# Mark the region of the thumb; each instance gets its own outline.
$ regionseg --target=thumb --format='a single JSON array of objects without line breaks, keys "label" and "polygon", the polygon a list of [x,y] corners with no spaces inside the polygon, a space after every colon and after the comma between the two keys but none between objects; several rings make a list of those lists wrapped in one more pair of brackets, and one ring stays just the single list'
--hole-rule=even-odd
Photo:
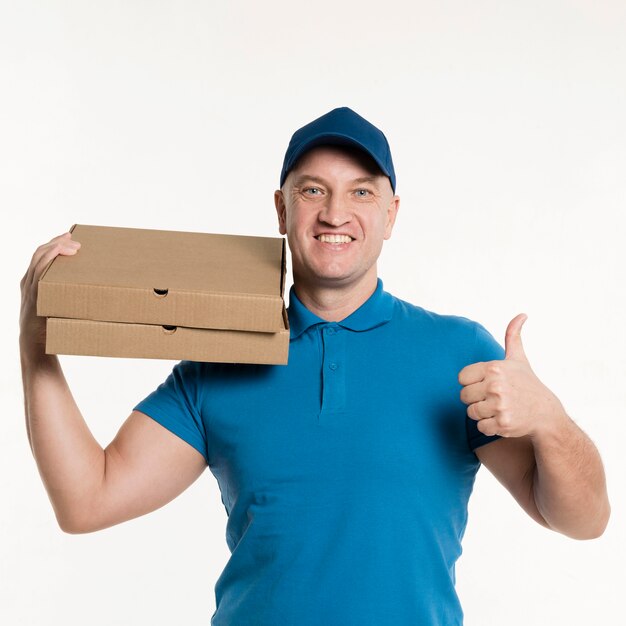
[{"label": "thumb", "polygon": [[521,329],[528,316],[523,313],[521,313],[511,320],[507,328],[505,338],[505,359],[509,359],[528,362],[523,346],[521,338]]}]

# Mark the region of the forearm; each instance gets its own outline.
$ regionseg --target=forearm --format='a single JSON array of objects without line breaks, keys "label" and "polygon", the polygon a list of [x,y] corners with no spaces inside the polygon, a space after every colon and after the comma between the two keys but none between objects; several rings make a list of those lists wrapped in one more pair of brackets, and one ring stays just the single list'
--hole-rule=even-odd
[{"label": "forearm", "polygon": [[103,482],[105,457],[103,449],[94,438],[83,418],[69,388],[57,357],[53,355],[33,354],[21,346],[21,360],[24,395],[26,426],[31,447],[40,474],[61,528],[71,533],[80,527],[81,521],[89,512],[93,497]]},{"label": "forearm", "polygon": [[533,491],[537,507],[546,521],[554,530],[576,539],[588,539],[600,536],[606,527],[610,514],[604,469],[600,456],[594,444],[587,436],[567,415],[563,414],[551,427],[533,437],[536,466],[534,473]]}]

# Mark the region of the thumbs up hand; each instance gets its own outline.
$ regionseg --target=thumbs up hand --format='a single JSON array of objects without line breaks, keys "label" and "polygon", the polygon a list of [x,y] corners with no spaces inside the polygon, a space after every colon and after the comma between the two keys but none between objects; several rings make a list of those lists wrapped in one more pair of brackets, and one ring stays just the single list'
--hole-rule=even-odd
[{"label": "thumbs up hand", "polygon": [[535,436],[566,416],[565,410],[559,400],[537,377],[532,370],[524,350],[521,337],[521,329],[528,316],[524,314],[518,314],[508,325],[505,337],[505,359],[471,364],[462,369],[458,376],[459,383],[463,386],[460,397],[463,402],[468,405],[467,415],[478,422],[477,429],[485,435],[498,435],[505,437]]}]

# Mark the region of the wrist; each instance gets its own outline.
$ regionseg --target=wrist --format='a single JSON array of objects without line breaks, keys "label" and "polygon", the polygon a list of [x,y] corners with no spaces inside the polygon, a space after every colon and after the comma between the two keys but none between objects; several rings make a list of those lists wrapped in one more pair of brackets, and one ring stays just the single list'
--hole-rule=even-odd
[{"label": "wrist", "polygon": [[536,429],[529,435],[535,445],[557,443],[565,437],[567,437],[573,422],[566,412],[560,401],[555,396],[549,404]]},{"label": "wrist", "polygon": [[46,354],[44,345],[36,343],[24,336],[20,335],[19,344],[20,357],[22,365],[30,370],[34,368],[46,367],[58,360],[56,355]]}]

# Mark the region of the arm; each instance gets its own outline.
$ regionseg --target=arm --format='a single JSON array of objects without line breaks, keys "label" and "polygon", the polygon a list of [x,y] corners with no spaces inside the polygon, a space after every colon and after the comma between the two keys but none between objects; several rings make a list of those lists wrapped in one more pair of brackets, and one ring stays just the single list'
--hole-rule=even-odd
[{"label": "arm", "polygon": [[567,415],[560,401],[534,374],[523,350],[520,333],[524,319],[518,315],[509,325],[506,336],[506,356],[504,360],[469,365],[460,372],[459,381],[463,386],[460,399],[468,405],[467,415],[478,422],[477,428],[486,435],[499,435],[504,438],[477,448],[476,455],[511,493],[529,515],[542,525],[576,539],[596,538],[604,532],[610,516],[610,509],[603,466],[598,451],[588,437]]},{"label": "arm", "polygon": [[45,266],[59,253],[72,254],[77,250],[69,244],[71,239],[65,234],[38,248],[22,281],[22,307],[20,317],[20,347],[27,433],[33,454],[59,524],[64,531],[72,533],[91,532],[142,515],[162,506],[179,494],[201,474],[206,465],[203,456],[192,447],[140,412],[134,410],[109,446],[104,450],[94,438],[77,407],[56,356],[45,354],[45,319],[36,317],[36,300],[37,282]]},{"label": "arm", "polygon": [[560,431],[542,441],[528,436],[500,439],[476,449],[477,457],[512,495],[529,516],[541,525],[576,539],[591,539],[601,536],[608,522],[610,510],[603,467],[599,454],[591,441],[568,417]]}]

